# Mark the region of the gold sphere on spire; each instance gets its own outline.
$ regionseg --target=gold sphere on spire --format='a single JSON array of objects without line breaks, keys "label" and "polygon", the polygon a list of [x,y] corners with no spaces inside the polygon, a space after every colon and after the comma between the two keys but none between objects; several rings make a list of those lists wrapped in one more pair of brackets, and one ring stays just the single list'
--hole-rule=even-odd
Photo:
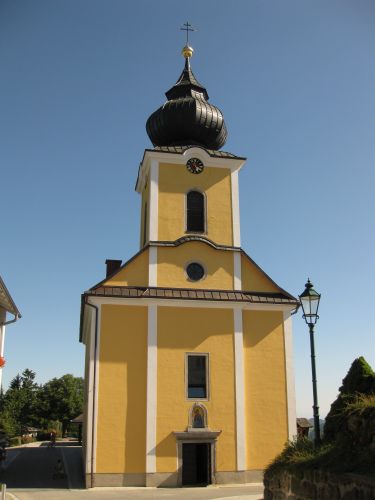
[{"label": "gold sphere on spire", "polygon": [[191,58],[193,54],[194,50],[193,48],[187,45],[185,45],[182,50],[182,54],[187,60],[187,58]]}]

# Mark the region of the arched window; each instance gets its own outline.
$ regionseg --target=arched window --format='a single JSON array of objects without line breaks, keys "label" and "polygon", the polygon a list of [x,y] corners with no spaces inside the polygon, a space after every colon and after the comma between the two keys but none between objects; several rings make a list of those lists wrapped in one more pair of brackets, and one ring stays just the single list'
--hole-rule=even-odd
[{"label": "arched window", "polygon": [[204,201],[204,195],[197,191],[191,191],[187,193],[186,208],[187,206],[187,224],[186,222],[187,231],[198,232],[205,232]]}]

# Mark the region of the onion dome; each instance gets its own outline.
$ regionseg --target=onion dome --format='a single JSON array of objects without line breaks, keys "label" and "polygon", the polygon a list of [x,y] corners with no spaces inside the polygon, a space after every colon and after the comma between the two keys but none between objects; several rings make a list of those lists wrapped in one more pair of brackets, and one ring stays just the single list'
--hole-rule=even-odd
[{"label": "onion dome", "polygon": [[147,134],[154,146],[176,146],[195,145],[214,150],[218,150],[225,144],[227,137],[227,131],[222,112],[215,106],[207,102],[209,98],[207,91],[196,79],[190,67],[190,59],[193,53],[193,49],[186,45],[182,51],[185,61],[185,66],[176,84],[165,94],[168,100],[148,118],[146,125]]}]

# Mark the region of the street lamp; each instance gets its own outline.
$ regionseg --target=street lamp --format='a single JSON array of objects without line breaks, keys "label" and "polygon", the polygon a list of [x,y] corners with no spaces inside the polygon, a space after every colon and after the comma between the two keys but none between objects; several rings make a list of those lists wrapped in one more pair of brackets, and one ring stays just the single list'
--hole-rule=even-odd
[{"label": "street lamp", "polygon": [[313,393],[314,434],[315,434],[314,440],[315,446],[319,445],[321,440],[320,435],[319,410],[317,392],[317,384],[316,375],[315,358],[314,335],[314,326],[319,318],[318,314],[318,309],[321,295],[313,289],[313,285],[308,278],[304,292],[299,296],[303,311],[303,317],[309,327],[310,337],[311,358]]}]

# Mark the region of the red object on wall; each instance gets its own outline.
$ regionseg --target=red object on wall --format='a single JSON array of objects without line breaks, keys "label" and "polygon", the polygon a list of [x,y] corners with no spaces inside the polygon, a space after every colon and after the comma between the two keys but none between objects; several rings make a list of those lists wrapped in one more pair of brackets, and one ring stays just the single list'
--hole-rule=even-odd
[{"label": "red object on wall", "polygon": [[4,357],[0,356],[0,368],[4,367],[4,366],[6,362]]}]

